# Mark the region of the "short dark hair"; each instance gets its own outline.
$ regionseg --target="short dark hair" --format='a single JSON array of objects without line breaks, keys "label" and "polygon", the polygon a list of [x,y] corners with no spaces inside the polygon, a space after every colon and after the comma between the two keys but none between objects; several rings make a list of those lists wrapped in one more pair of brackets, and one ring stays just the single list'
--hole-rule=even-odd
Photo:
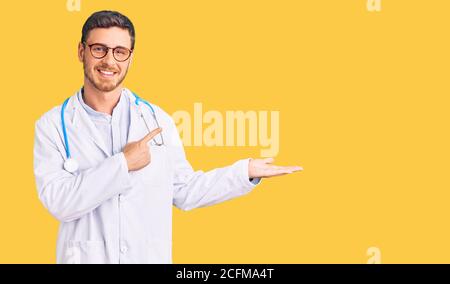
[{"label": "short dark hair", "polygon": [[85,43],[86,40],[90,31],[97,28],[104,28],[117,27],[128,30],[131,38],[131,48],[133,51],[135,44],[135,31],[133,23],[129,19],[129,18],[122,14],[116,11],[111,11],[105,10],[96,12],[89,17],[84,24],[82,30],[82,35],[81,42]]}]

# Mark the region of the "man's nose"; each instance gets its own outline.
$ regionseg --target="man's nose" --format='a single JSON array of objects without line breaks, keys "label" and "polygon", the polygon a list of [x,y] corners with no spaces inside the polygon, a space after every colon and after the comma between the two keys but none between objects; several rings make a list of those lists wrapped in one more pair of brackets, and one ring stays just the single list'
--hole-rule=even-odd
[{"label": "man's nose", "polygon": [[110,66],[114,66],[116,62],[114,57],[113,54],[113,50],[109,49],[106,55],[103,59],[104,63],[108,64]]}]

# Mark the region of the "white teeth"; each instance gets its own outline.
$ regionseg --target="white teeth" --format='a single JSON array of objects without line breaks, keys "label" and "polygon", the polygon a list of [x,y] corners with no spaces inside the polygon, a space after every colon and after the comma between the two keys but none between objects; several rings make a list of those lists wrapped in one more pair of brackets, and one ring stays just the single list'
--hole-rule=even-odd
[{"label": "white teeth", "polygon": [[106,71],[100,70],[99,69],[100,73],[111,76],[112,75],[115,73],[113,72]]}]

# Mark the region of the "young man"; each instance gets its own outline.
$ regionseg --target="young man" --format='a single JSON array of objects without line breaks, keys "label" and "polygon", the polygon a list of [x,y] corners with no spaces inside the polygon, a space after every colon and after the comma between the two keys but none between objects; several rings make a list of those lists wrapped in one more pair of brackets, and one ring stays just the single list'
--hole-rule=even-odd
[{"label": "young man", "polygon": [[180,138],[171,117],[160,108],[145,102],[122,85],[132,61],[135,42],[135,30],[130,20],[119,12],[103,11],[92,14],[83,26],[81,42],[78,47],[78,56],[84,67],[84,86],[74,95],[42,116],[36,123],[34,155],[34,169],[39,197],[46,208],[61,222],[57,246],[57,263],[171,263],[172,233],[172,205],[185,210],[211,205],[248,193],[259,183],[260,178],[283,175],[302,169],[298,167],[280,167],[272,165],[273,159],[243,159],[230,166],[206,172],[194,171],[186,159]]}]

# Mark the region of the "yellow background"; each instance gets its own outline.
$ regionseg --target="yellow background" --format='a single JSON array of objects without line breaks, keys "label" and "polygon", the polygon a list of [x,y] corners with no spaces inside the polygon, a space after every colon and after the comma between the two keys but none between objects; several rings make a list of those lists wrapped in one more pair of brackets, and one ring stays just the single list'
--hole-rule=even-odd
[{"label": "yellow background", "polygon": [[[34,122],[42,114],[74,93],[82,84],[82,67],[76,55],[82,24],[93,11],[104,9],[119,10],[131,18],[137,29],[136,56],[125,85],[172,114],[177,110],[192,110],[194,102],[202,102],[204,110],[280,110],[280,151],[276,162],[283,165],[298,164],[305,168],[304,172],[265,181],[249,195],[212,207],[185,212],[174,209],[174,263],[367,263],[367,248],[374,246],[380,249],[382,263],[450,263],[449,149],[450,1],[383,0],[381,13],[367,12],[366,0],[228,1],[166,1],[82,0],[81,12],[67,12],[66,0],[38,1],[4,1],[0,4],[2,40],[0,47],[1,60],[0,147],[1,154],[0,205],[0,263],[54,263],[58,223],[38,201],[32,166]],[[240,158],[258,156],[260,147],[187,147],[187,155],[195,169],[206,169],[229,164]]]}]

